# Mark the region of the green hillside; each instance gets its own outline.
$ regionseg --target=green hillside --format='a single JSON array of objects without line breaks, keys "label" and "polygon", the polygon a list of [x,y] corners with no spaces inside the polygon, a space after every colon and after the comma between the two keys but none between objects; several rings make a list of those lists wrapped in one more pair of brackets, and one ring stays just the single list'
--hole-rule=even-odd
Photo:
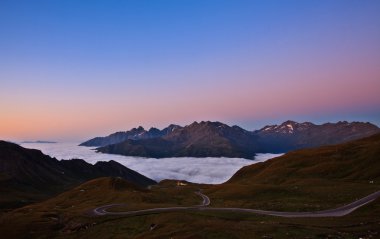
[{"label": "green hillside", "polygon": [[380,134],[366,138],[342,144],[294,151],[277,158],[272,159],[265,162],[247,166],[241,169],[226,183],[210,188],[206,193],[213,199],[214,205],[239,207],[260,208],[271,210],[318,210],[338,206],[380,189]]}]

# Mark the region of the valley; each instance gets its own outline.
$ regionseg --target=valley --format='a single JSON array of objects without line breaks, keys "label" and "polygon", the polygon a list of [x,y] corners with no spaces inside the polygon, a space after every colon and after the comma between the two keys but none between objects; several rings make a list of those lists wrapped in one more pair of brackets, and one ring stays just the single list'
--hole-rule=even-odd
[{"label": "valley", "polygon": [[[164,180],[156,185],[146,188],[137,187],[120,178],[103,178],[90,181],[50,199],[3,214],[1,218],[0,229],[4,234],[14,237],[25,235],[42,238],[90,238],[94,236],[109,237],[151,238],[168,237],[191,238],[249,238],[253,235],[278,238],[305,237],[317,238],[321,237],[344,238],[363,236],[376,236],[379,230],[379,220],[376,215],[380,210],[379,198],[350,213],[341,217],[303,218],[284,218],[273,216],[252,214],[239,210],[211,210],[215,208],[247,208],[268,211],[293,212],[297,214],[301,212],[322,211],[341,207],[373,193],[378,196],[380,176],[378,157],[380,148],[380,134],[371,137],[338,145],[294,151],[277,158],[242,168],[228,181],[219,185],[198,184],[183,182],[183,186],[178,186],[178,181]],[[156,208],[187,207],[200,204],[202,199],[196,193],[199,190],[211,200],[207,210],[186,210],[135,216],[123,215],[113,215],[93,216],[92,210],[111,204],[123,204],[116,207],[106,208],[106,211],[116,213]],[[158,225],[152,230],[148,229],[151,224]],[[197,230],[202,225],[203,230]]]}]

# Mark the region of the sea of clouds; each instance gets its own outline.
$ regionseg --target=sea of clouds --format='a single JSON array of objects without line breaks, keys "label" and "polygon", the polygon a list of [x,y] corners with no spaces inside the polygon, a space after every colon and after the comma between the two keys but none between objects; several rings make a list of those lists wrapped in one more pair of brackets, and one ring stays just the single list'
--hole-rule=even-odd
[{"label": "sea of clouds", "polygon": [[84,160],[89,163],[93,164],[99,161],[108,161],[113,160],[158,182],[164,179],[169,179],[184,180],[196,183],[219,184],[224,182],[231,178],[234,173],[244,166],[264,161],[282,155],[280,154],[258,154],[254,160],[250,160],[239,158],[193,158],[189,157],[173,158],[165,158],[159,159],[123,156],[117,155],[97,153],[92,148],[80,146],[76,143],[60,143],[50,144],[30,143],[20,144],[26,148],[31,148],[40,149],[43,153],[59,159],[68,159],[79,158]]}]

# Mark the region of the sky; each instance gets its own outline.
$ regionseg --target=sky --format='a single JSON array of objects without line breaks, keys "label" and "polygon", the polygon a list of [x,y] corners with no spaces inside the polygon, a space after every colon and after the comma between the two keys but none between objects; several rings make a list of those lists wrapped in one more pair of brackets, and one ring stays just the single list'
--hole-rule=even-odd
[{"label": "sky", "polygon": [[247,1],[231,0],[103,0],[48,0],[44,1],[0,0],[0,139],[15,140],[82,140],[138,126],[162,128],[172,123],[183,125],[202,120],[220,121],[252,130],[287,120],[310,121],[315,123],[334,122],[341,120],[354,121],[368,121],[380,125],[380,0],[328,0],[280,0]]}]

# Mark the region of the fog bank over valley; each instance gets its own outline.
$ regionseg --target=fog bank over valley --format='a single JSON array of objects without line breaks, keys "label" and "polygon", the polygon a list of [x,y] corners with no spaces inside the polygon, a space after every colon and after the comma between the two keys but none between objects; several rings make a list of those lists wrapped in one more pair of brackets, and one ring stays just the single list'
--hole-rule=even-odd
[{"label": "fog bank over valley", "polygon": [[79,143],[59,143],[51,144],[28,143],[20,145],[26,148],[33,148],[41,150],[45,154],[58,159],[68,159],[79,158],[93,164],[99,161],[108,161],[113,160],[120,163],[129,168],[159,182],[164,179],[171,179],[184,180],[195,183],[218,184],[225,182],[237,171],[244,166],[264,161],[282,155],[280,154],[258,154],[254,160],[250,160],[239,158],[190,158],[186,157],[180,158],[164,158],[160,159],[133,157],[116,155],[97,153],[92,149],[87,147],[77,146]]}]

